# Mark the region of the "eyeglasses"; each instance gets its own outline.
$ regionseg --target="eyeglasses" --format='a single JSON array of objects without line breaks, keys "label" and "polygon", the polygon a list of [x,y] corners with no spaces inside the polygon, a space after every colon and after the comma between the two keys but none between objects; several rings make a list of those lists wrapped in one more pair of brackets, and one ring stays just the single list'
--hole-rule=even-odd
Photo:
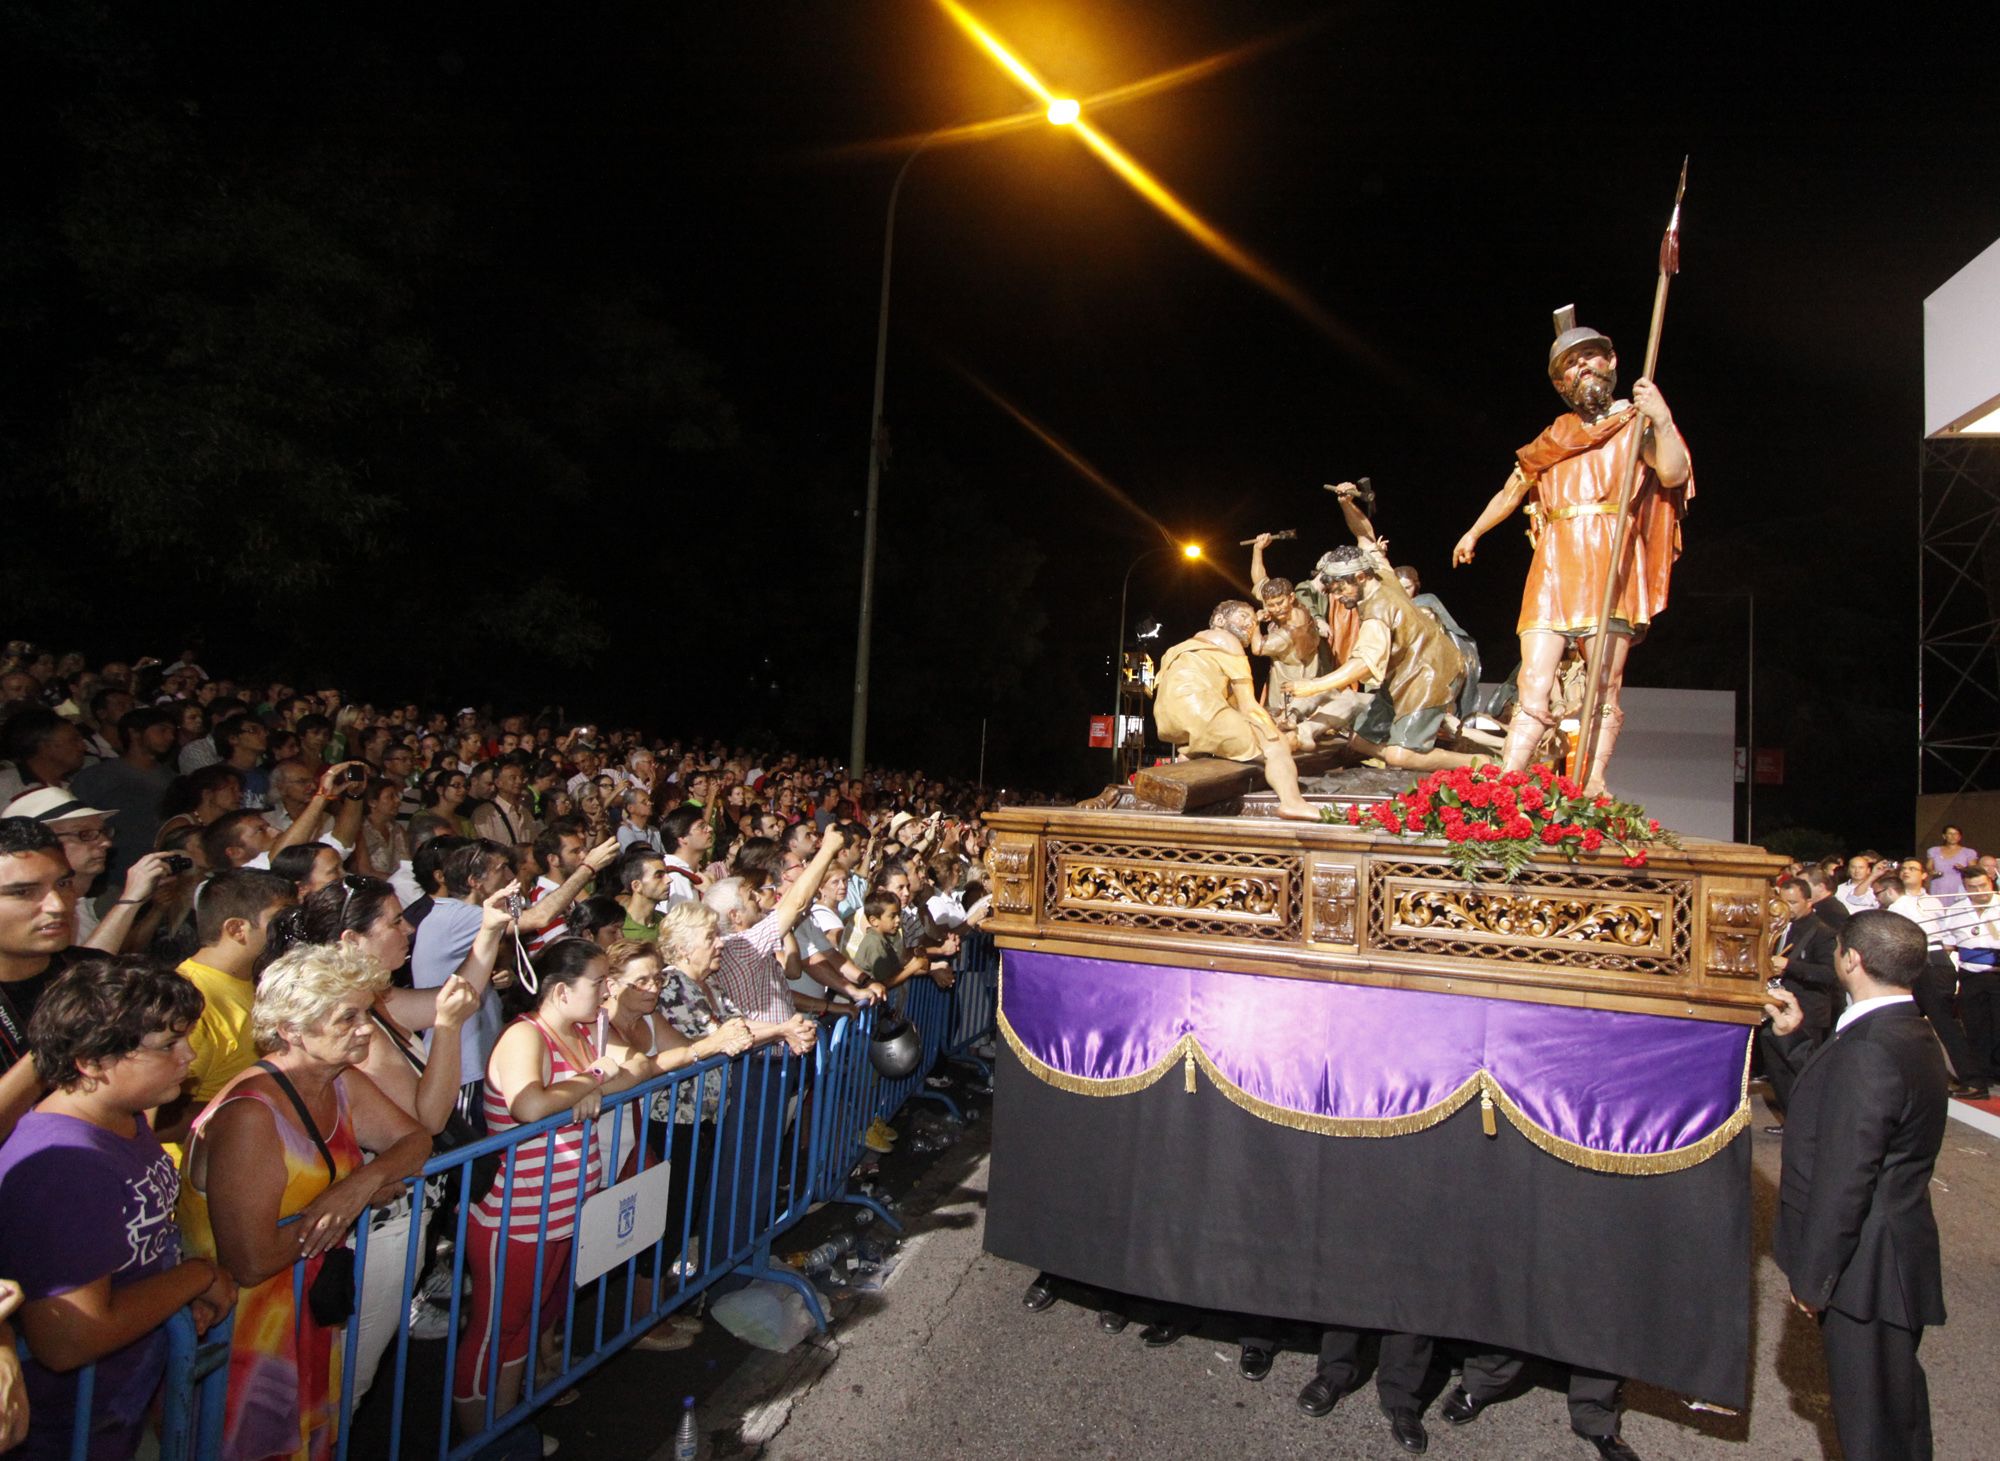
[{"label": "eyeglasses", "polygon": [[63,830],[58,826],[57,835],[61,840],[75,842],[88,846],[108,844],[113,841],[111,834],[101,828],[76,831]]}]

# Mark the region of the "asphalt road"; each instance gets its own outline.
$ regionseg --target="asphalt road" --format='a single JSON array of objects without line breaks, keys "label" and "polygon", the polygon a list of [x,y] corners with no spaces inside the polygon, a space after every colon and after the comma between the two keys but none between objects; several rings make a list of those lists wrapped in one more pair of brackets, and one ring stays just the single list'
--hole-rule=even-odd
[{"label": "asphalt road", "polygon": [[[1236,1375],[1234,1337],[1225,1329],[1202,1330],[1164,1351],[1145,1350],[1135,1325],[1116,1338],[1100,1334],[1091,1310],[1066,1302],[1036,1316],[1019,1303],[1031,1273],[982,1252],[986,1168],[977,1124],[966,1140],[933,1163],[903,1204],[912,1220],[901,1263],[883,1295],[859,1302],[826,1340],[781,1357],[755,1356],[719,1385],[708,1411],[712,1424],[746,1415],[743,1432],[716,1436],[716,1453],[785,1461],[928,1461],[932,1458],[1179,1458],[1402,1457],[1365,1386],[1321,1421],[1300,1414],[1293,1399],[1313,1370],[1304,1348],[1282,1352],[1270,1379],[1254,1385]],[[1646,1458],[1734,1458],[1781,1461],[1839,1456],[1826,1403],[1824,1362],[1812,1323],[1790,1309],[1768,1247],[1781,1141],[1758,1130],[1753,1136],[1757,1252],[1751,1406],[1737,1417],[1692,1412],[1679,1397],[1637,1386],[1628,1390],[1625,1438]],[[1953,1121],[1932,1194],[1942,1232],[1950,1323],[1924,1342],[1939,1458],[2000,1456],[1992,1435],[1993,1357],[2000,1343],[2000,1142]],[[1429,1411],[1432,1455],[1577,1461],[1595,1453],[1570,1434],[1560,1393],[1544,1382],[1457,1431]]]}]

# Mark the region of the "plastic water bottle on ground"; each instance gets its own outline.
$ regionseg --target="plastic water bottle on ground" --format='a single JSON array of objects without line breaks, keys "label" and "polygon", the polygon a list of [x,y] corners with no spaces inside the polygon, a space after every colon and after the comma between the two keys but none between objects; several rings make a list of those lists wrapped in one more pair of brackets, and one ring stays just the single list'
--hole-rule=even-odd
[{"label": "plastic water bottle on ground", "polygon": [[696,1415],[694,1398],[690,1395],[684,1398],[682,1411],[675,1427],[670,1454],[674,1461],[698,1461],[701,1437]]}]

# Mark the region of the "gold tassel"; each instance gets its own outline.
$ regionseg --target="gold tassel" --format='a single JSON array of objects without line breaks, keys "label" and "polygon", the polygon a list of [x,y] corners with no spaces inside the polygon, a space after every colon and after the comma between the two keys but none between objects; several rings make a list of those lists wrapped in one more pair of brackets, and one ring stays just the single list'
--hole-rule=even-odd
[{"label": "gold tassel", "polygon": [[1185,1043],[1184,1082],[1185,1093],[1191,1095],[1196,1093],[1196,1065],[1195,1044],[1190,1037]]},{"label": "gold tassel", "polygon": [[1482,1131],[1487,1138],[1497,1138],[1497,1126],[1495,1112],[1495,1105],[1490,1092],[1482,1090],[1480,1100]]}]

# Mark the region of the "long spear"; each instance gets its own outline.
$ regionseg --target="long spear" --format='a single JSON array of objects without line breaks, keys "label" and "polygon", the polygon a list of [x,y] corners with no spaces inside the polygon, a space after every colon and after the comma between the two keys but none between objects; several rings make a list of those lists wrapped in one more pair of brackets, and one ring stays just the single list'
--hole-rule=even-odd
[{"label": "long spear", "polygon": [[[1587,783],[1595,761],[1600,729],[1599,709],[1608,684],[1610,623],[1630,547],[1634,499],[1641,453],[1637,447],[1626,457],[1617,509],[1618,527],[1612,558],[1602,589],[1592,646],[1574,775],[1578,783]],[[1684,156],[1672,212],[1661,243],[1655,297],[1641,377],[1652,380],[1656,366],[1670,281],[1679,269],[1678,222],[1687,179],[1688,161]],[[1643,417],[1638,428],[1645,431]]]}]

